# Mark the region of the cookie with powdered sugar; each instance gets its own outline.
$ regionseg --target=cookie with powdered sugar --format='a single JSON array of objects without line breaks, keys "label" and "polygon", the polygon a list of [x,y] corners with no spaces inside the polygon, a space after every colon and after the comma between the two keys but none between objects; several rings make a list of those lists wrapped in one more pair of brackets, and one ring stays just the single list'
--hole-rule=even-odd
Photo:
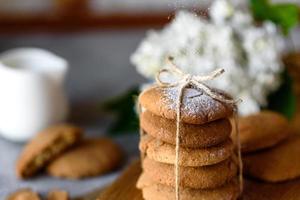
[{"label": "cookie with powdered sugar", "polygon": [[[183,93],[181,111],[181,121],[185,123],[192,124],[203,124],[220,119],[230,117],[233,113],[234,109],[234,105],[219,101],[211,97],[201,90],[199,90],[192,88],[184,88]],[[175,120],[177,115],[177,101],[179,93],[179,88],[177,87],[166,88],[160,87],[152,87],[142,93],[139,97],[139,101],[142,107],[147,110],[159,116],[169,119]],[[222,98],[230,100],[229,96],[222,92],[218,90],[213,90],[214,93],[222,97]]]},{"label": "cookie with powdered sugar", "polygon": [[[193,148],[185,148],[181,147],[179,150],[180,155],[178,164],[181,166],[195,167],[211,165],[216,164],[223,161],[227,159],[232,156],[234,145],[229,137],[226,141],[218,145],[212,147],[192,149]],[[176,158],[175,146],[161,141],[156,139],[149,135],[145,135],[141,137],[140,145],[139,145],[141,152],[151,159],[160,162],[168,164],[175,164],[175,156]]]},{"label": "cookie with powdered sugar", "polygon": [[[228,139],[232,130],[232,126],[228,118],[224,118],[206,124],[198,125],[182,123],[180,131],[180,147],[197,148],[202,148],[216,145],[221,143]],[[176,121],[164,118],[154,114],[148,111],[143,111],[140,116],[140,122],[142,129],[150,135],[158,139],[171,144],[176,145]]]},{"label": "cookie with powdered sugar", "polygon": [[[238,169],[236,161],[230,158],[226,160],[214,165],[199,167],[180,167],[179,173],[180,175],[180,181],[179,185],[184,188],[205,189],[218,187],[224,185],[235,177],[236,177]],[[155,182],[158,183],[170,186],[175,187],[175,178],[174,171],[175,167],[174,165],[157,162],[147,157],[145,157],[142,164],[143,169],[146,174],[152,177]]]}]

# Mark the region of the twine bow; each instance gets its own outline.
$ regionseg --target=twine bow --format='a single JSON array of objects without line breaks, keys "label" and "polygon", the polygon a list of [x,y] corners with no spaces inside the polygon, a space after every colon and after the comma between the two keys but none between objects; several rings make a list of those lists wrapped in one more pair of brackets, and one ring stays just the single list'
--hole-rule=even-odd
[{"label": "twine bow", "polygon": [[[168,56],[167,61],[171,66],[171,68],[168,68],[162,69],[157,73],[156,77],[156,81],[160,87],[170,88],[171,87],[175,87],[179,86],[181,91],[182,90],[189,85],[193,86],[197,89],[202,90],[208,95],[214,99],[215,99],[221,102],[231,104],[235,104],[239,102],[239,100],[236,101],[231,99],[227,99],[220,95],[215,92],[212,91],[204,82],[212,80],[218,77],[224,73],[226,71],[223,69],[218,69],[212,72],[211,74],[202,76],[198,75],[193,75],[184,73],[184,72],[175,65],[173,61],[173,57],[169,57]],[[173,75],[179,78],[179,80],[173,83],[163,81],[160,76],[164,73],[169,74],[169,75]],[[192,96],[195,97],[197,96]]]},{"label": "twine bow", "polygon": [[[224,73],[224,69],[218,69],[212,72],[211,74],[203,76],[197,76],[185,73],[176,66],[173,61],[173,57],[168,57],[167,61],[171,66],[171,68],[161,69],[158,73],[156,77],[157,82],[159,87],[169,88],[172,87],[178,87],[179,94],[177,100],[177,105],[176,110],[177,114],[176,121],[176,145],[175,149],[176,153],[175,158],[175,188],[176,200],[180,199],[179,187],[180,183],[179,168],[179,158],[180,138],[179,136],[180,132],[181,108],[184,88],[191,86],[197,90],[201,90],[214,99],[224,103],[231,104],[237,104],[240,100],[235,101],[231,99],[227,99],[223,96],[215,92],[207,86],[204,82],[215,79]],[[238,153],[238,157],[240,170],[239,174],[240,190],[242,191],[243,187],[242,170],[241,149],[239,135],[237,127],[238,127],[236,117],[234,119],[237,139]],[[178,81],[173,82],[175,83],[166,82],[161,79],[161,75],[164,73],[178,77]],[[188,98],[194,98],[200,95],[196,95]],[[234,115],[236,116],[236,111]]]}]

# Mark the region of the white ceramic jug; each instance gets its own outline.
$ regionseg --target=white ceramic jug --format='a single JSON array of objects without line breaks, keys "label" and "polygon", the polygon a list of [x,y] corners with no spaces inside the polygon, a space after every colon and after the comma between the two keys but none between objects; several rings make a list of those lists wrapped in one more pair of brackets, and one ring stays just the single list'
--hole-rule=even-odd
[{"label": "white ceramic jug", "polygon": [[60,122],[66,119],[68,111],[68,104],[64,89],[64,82],[65,76],[68,70],[68,63],[63,59],[46,50],[35,48],[18,48],[0,54],[0,133],[3,137],[16,142],[21,142],[26,141],[33,137],[36,133],[50,125]]}]

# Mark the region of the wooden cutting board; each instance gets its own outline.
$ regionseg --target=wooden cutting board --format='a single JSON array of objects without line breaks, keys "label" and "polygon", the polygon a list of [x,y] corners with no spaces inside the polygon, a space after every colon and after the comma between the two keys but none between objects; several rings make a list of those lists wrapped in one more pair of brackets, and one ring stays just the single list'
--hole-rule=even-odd
[{"label": "wooden cutting board", "polygon": [[[272,184],[259,182],[252,180],[245,180],[245,187],[243,196],[242,200],[300,200],[300,179],[278,184]],[[140,190],[136,189],[135,185],[138,178],[141,172],[140,163],[139,161],[134,161],[115,182],[101,193],[97,200],[143,200],[142,195]]]}]

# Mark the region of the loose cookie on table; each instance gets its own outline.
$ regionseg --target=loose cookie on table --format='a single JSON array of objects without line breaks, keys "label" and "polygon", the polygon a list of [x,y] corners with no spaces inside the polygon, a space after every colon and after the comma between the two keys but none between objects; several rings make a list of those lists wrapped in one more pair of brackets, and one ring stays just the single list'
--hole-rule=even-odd
[{"label": "loose cookie on table", "polygon": [[61,190],[55,189],[57,190],[53,190],[49,192],[47,196],[47,200],[69,200],[69,196],[67,192],[63,190]]},{"label": "loose cookie on table", "polygon": [[300,196],[300,181],[299,179],[287,181],[280,183],[269,183],[253,180],[245,179],[244,182],[244,188],[243,199],[241,200],[298,200]]},{"label": "loose cookie on table", "polygon": [[[232,156],[233,150],[233,144],[230,138],[225,142],[215,146],[214,147],[210,147],[198,149],[184,148],[180,148],[179,153],[180,153],[179,162],[178,162],[180,166],[185,166],[196,167],[216,164],[223,161],[227,159]],[[141,152],[145,154],[149,158],[158,162],[170,164],[175,164],[175,157],[176,153],[175,150],[175,146],[161,141],[156,139],[149,135],[145,135],[141,137],[140,145],[139,145]]]},{"label": "loose cookie on table", "polygon": [[103,174],[113,170],[119,166],[122,160],[122,153],[118,145],[113,142],[112,140],[104,138],[99,139],[86,139],[76,146],[58,157],[52,162],[51,162],[47,168],[48,173],[54,176],[72,179],[77,179],[86,177],[90,176],[94,176]]},{"label": "loose cookie on table", "polygon": [[[231,158],[217,164],[208,166],[198,167],[180,167],[179,174],[180,172],[180,186],[183,187],[198,189],[214,188],[223,185],[232,179],[237,175],[237,164]],[[148,175],[152,177],[155,182],[170,186],[175,187],[174,165],[162,163],[157,162],[146,157],[143,162],[143,166],[144,172]]]},{"label": "loose cookie on table", "polygon": [[300,153],[300,135],[294,135],[290,137],[290,138],[278,145],[273,148],[269,149],[259,152],[247,155],[243,157],[244,168],[244,172],[248,175],[264,181],[273,182],[279,182],[288,180],[300,177],[300,161],[299,157]]},{"label": "loose cookie on table", "polygon": [[[230,135],[232,128],[229,119],[225,118],[208,123],[200,125],[195,125],[191,124],[181,123],[180,138],[180,147],[201,148],[206,147],[213,146],[225,141]],[[141,126],[149,135],[151,135],[156,138],[171,144],[176,145],[176,121],[164,118],[154,114],[149,111],[145,111],[140,114]]]},{"label": "loose cookie on table", "polygon": [[17,191],[7,197],[6,200],[40,200],[40,198],[38,194],[34,192],[30,189],[21,189]]},{"label": "loose cookie on table", "polygon": [[[198,189],[184,188],[180,188],[180,199],[183,200],[231,200],[236,199],[239,195],[239,185],[237,180],[233,178],[233,180],[226,184],[222,186],[216,188],[210,189],[202,189],[196,190]],[[145,200],[168,200],[175,199],[175,189],[176,188],[154,182],[150,177],[143,173],[138,180],[137,187],[142,190],[143,196]]]},{"label": "loose cookie on table", "polygon": [[243,153],[251,152],[263,149],[274,146],[288,137],[291,133],[287,119],[283,116],[275,112],[269,111],[262,111],[262,112],[245,117],[240,117],[239,122],[239,128],[242,150]]},{"label": "loose cookie on table", "polygon": [[19,178],[27,178],[34,175],[54,158],[64,151],[69,148],[75,144],[81,139],[83,131],[79,128],[74,126],[68,125],[56,125],[58,126],[53,126],[45,130],[40,133],[27,144],[21,154],[17,162],[16,168],[16,172]]},{"label": "loose cookie on table", "polygon": [[[223,118],[227,118],[231,116],[234,109],[234,105],[221,102],[212,98],[205,93],[195,89],[191,88],[185,88],[183,92],[182,104],[181,109],[181,121],[185,123],[194,124],[202,124],[217,120]],[[139,97],[139,101],[142,107],[159,116],[166,118],[175,120],[177,115],[177,106],[178,88],[169,88],[153,87],[143,92]],[[218,90],[213,90],[218,94],[226,99],[229,99],[228,95]]]}]

